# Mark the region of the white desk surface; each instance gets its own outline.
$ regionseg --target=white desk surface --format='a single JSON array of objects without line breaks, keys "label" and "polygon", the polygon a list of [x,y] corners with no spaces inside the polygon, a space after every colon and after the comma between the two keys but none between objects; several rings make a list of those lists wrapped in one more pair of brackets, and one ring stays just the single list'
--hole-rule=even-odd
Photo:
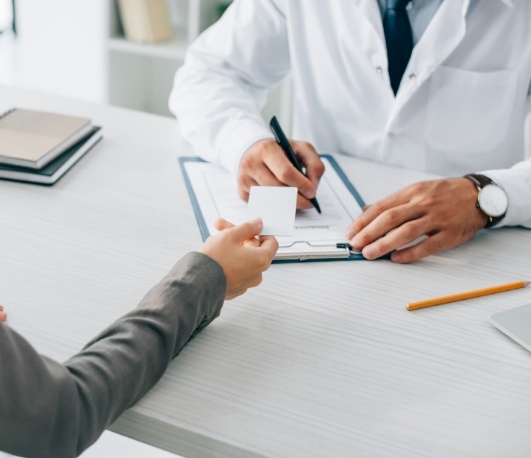
[{"label": "white desk surface", "polygon": [[[366,457],[529,457],[531,453],[531,354],[496,330],[489,322],[490,314],[531,302],[531,288],[410,312],[404,310],[407,302],[531,277],[531,231],[514,228],[485,231],[463,246],[409,265],[396,265],[386,260],[273,265],[265,275],[263,284],[235,301],[226,303],[220,317],[194,339],[174,362],[158,385],[111,427],[114,431],[189,457]],[[0,89],[0,112],[12,106],[54,110],[91,117],[103,127],[104,139],[52,188],[0,180],[0,299],[9,314],[9,323],[45,354],[64,361],[104,327],[136,305],[146,291],[162,277],[178,258],[201,244],[200,235],[177,162],[177,156],[192,153],[180,140],[176,120],[136,112],[4,87]],[[429,176],[338,156],[338,161],[368,203],[406,184]]]}]

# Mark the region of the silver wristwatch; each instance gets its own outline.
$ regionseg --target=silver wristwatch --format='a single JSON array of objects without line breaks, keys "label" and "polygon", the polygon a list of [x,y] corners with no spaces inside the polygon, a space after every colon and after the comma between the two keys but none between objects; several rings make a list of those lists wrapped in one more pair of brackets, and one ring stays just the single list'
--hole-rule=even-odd
[{"label": "silver wristwatch", "polygon": [[490,219],[484,228],[488,228],[493,226],[500,222],[507,213],[508,205],[508,198],[504,189],[488,177],[480,174],[469,174],[464,176],[475,184],[478,190],[477,204],[475,205]]}]

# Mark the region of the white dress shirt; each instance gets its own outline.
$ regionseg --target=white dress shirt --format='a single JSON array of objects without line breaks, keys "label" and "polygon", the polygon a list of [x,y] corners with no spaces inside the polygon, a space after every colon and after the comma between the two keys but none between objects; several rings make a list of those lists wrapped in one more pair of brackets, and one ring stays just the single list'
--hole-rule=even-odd
[{"label": "white dress shirt", "polygon": [[531,225],[531,160],[525,160],[524,125],[528,109],[531,77],[531,0],[443,0],[416,44],[396,97],[390,87],[385,41],[379,4],[372,0],[235,0],[220,20],[200,36],[190,48],[184,64],[177,73],[169,105],[179,120],[183,135],[204,159],[222,164],[236,175],[242,155],[255,141],[273,137],[260,113],[268,92],[291,71],[293,80],[293,138],[311,142],[318,151],[336,152],[360,158],[448,176],[460,176],[472,172],[484,173],[504,187],[509,197],[509,210],[500,225]]}]

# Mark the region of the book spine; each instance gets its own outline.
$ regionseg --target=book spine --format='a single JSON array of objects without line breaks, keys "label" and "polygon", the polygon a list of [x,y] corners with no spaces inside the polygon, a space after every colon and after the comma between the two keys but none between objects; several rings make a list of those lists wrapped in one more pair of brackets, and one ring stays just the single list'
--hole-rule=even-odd
[{"label": "book spine", "polygon": [[[167,7],[166,0],[150,0],[146,18],[149,30],[149,36],[152,42],[162,41],[171,38],[172,32],[169,20],[169,13]],[[147,1],[145,6],[148,6]]]},{"label": "book spine", "polygon": [[125,33],[127,39],[134,41],[148,43],[153,43],[171,38],[172,34],[166,0],[119,0],[119,9]]},{"label": "book spine", "polygon": [[142,41],[142,18],[141,3],[137,0],[119,0],[119,9],[126,39],[133,41]]}]

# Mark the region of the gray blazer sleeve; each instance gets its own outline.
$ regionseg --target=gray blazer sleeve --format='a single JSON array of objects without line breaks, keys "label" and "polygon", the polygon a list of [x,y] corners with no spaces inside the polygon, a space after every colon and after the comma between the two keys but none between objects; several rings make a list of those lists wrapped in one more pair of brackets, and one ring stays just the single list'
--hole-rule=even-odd
[{"label": "gray blazer sleeve", "polygon": [[165,278],[148,292],[136,309],[119,319],[95,338],[80,352],[63,364],[39,355],[29,343],[6,325],[0,325],[0,449],[9,453],[31,457],[75,457],[89,447],[122,412],[140,399],[160,378],[170,362],[196,333],[218,316],[223,303],[226,289],[226,280],[220,265],[205,255],[191,252],[178,262]]}]

